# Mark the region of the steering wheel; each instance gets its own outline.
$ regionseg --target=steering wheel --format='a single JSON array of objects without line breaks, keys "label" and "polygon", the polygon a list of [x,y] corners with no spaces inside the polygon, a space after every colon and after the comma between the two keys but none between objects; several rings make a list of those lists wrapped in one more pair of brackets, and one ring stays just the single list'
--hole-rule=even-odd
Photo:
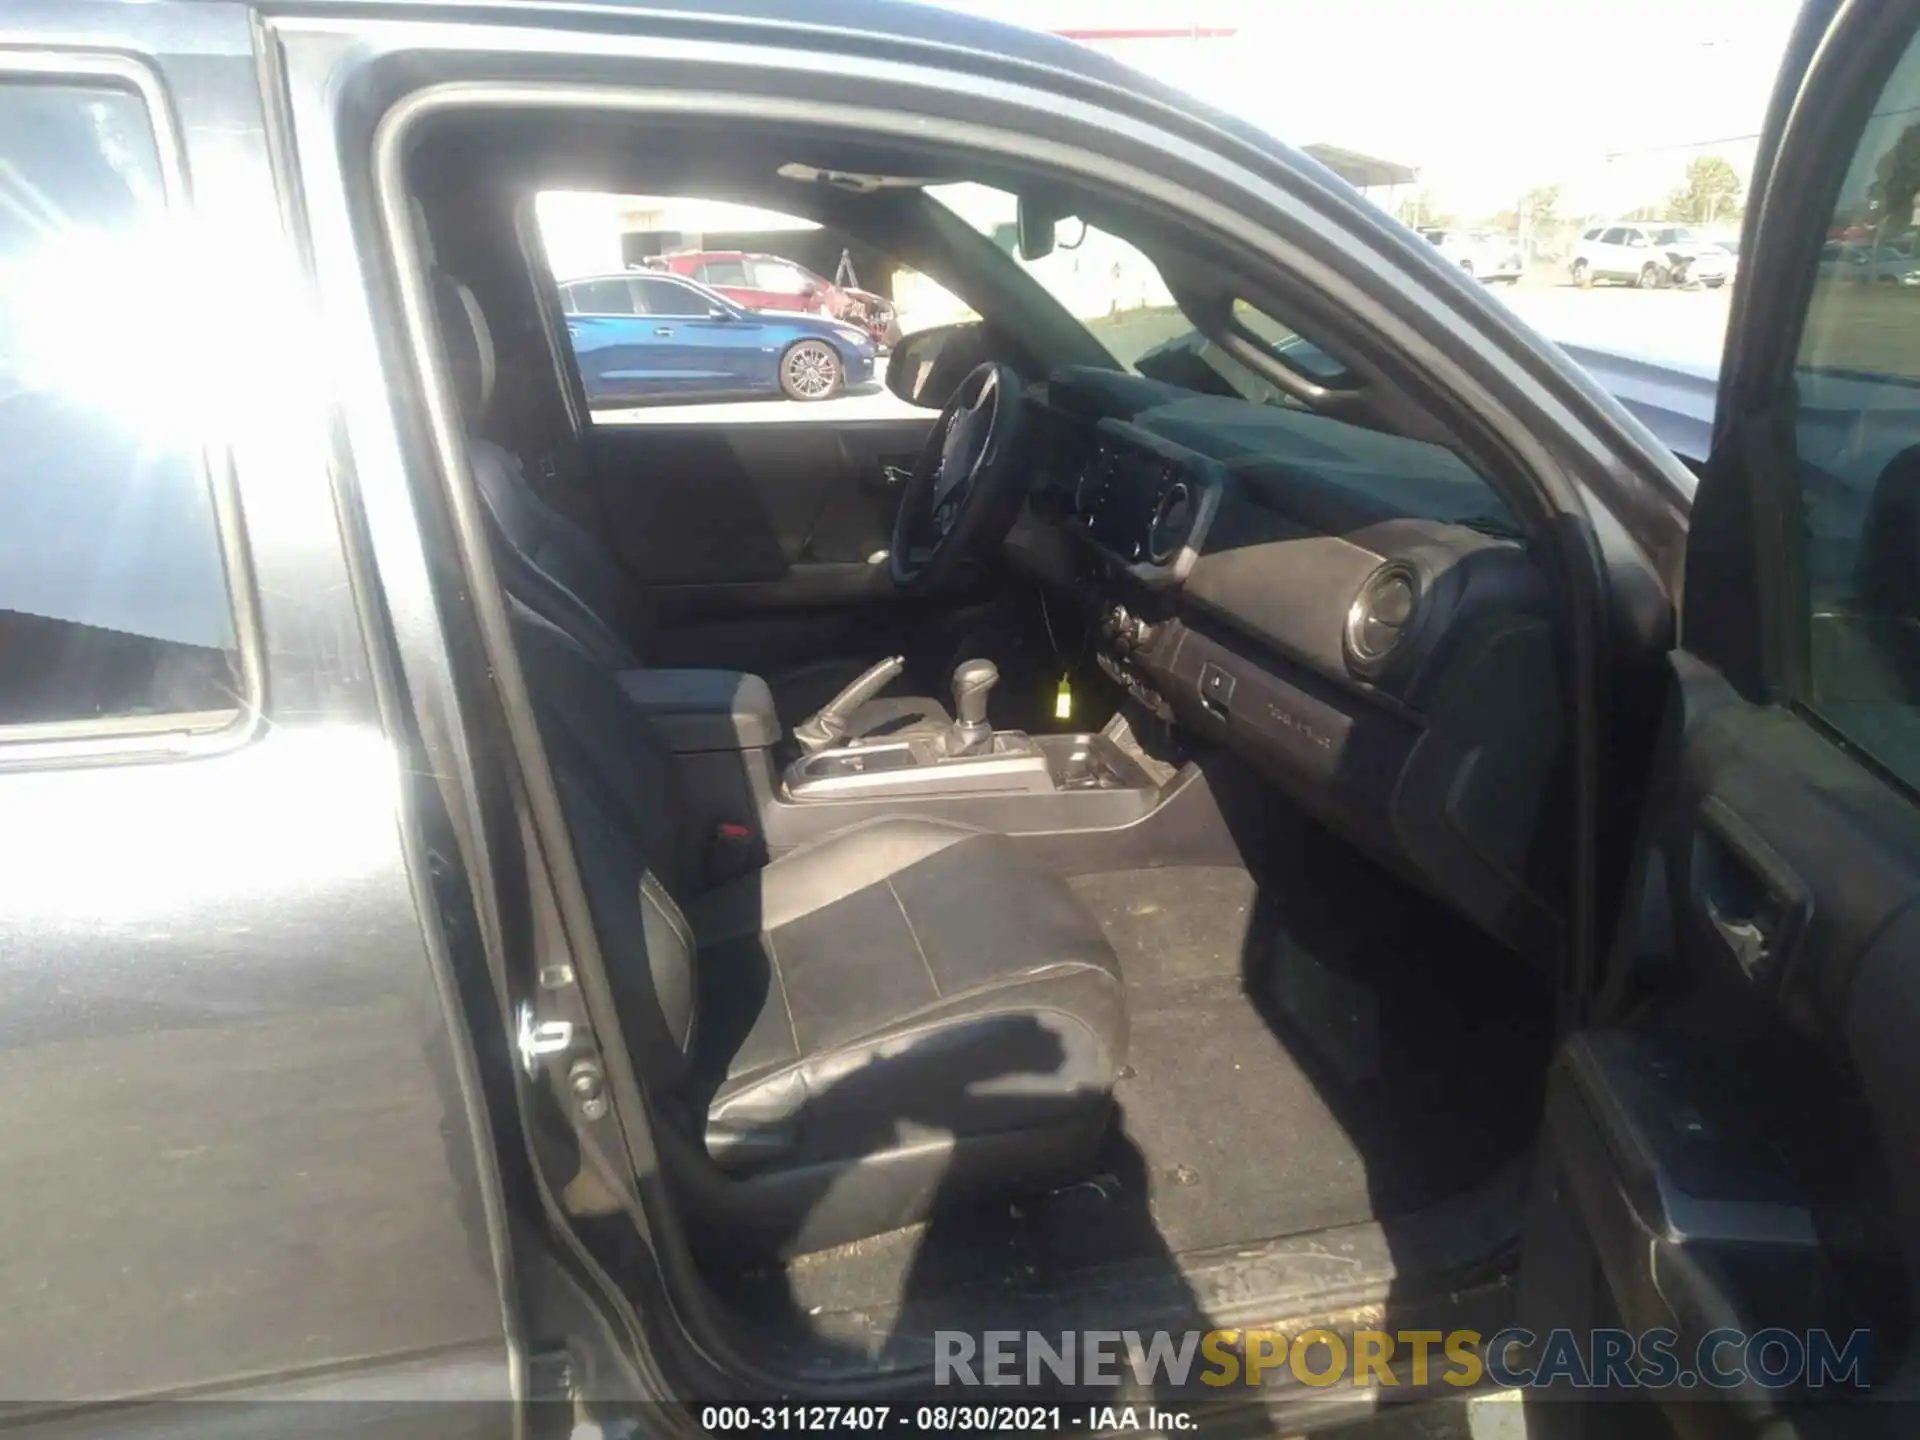
[{"label": "steering wheel", "polygon": [[1017,463],[1023,410],[1022,381],[1010,367],[989,361],[972,370],[955,390],[918,455],[905,488],[895,520],[888,566],[897,587],[918,592],[934,591],[948,581],[967,555],[1003,537],[1017,515],[1020,498]]}]

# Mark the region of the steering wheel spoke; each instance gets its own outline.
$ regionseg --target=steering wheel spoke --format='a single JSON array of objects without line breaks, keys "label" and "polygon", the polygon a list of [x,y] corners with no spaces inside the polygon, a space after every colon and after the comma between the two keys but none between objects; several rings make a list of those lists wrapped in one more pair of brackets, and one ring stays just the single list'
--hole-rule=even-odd
[{"label": "steering wheel spoke", "polygon": [[1009,367],[990,362],[974,369],[956,390],[929,433],[902,494],[888,563],[897,586],[919,592],[939,588],[968,554],[1003,539],[1018,509],[1018,483],[1021,472],[1018,439],[1022,417],[1021,380]]}]

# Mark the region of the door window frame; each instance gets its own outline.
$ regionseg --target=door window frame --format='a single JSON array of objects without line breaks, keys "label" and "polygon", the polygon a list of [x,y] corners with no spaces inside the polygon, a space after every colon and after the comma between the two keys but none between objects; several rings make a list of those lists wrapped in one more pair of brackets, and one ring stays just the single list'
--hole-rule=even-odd
[{"label": "door window frame", "polygon": [[[1914,16],[1888,6],[1848,47],[1820,47],[1792,95],[1777,94],[1761,138],[1761,159],[1740,244],[1743,274],[1730,313],[1713,447],[1696,493],[1688,550],[1682,637],[1685,648],[1722,673],[1747,700],[1784,706],[1911,798],[1916,790],[1812,706],[1812,606],[1803,515],[1805,495],[1799,471],[1795,374],[1835,205],[1867,125],[1920,28]],[[1810,7],[1789,47],[1789,62],[1812,30],[1823,36],[1829,17]]]},{"label": "door window frame", "polygon": [[[221,438],[201,437],[198,468],[211,500],[226,595],[234,629],[234,676],[237,691],[232,708],[50,721],[0,727],[0,770],[83,763],[139,762],[188,758],[238,748],[263,727],[264,653],[230,447]],[[156,158],[163,214],[176,218],[191,211],[181,134],[162,79],[142,61],[122,53],[53,46],[14,51],[0,50],[0,84],[38,84],[120,89],[141,103]]]}]

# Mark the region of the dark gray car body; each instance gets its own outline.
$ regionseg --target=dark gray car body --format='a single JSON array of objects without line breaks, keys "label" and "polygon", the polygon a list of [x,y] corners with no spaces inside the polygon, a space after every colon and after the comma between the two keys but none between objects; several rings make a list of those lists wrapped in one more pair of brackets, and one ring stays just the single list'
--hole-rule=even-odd
[{"label": "dark gray car body", "polygon": [[[525,1393],[525,1354],[496,1146],[437,876],[484,874],[493,846],[475,754],[481,727],[460,689],[408,484],[417,436],[402,434],[391,390],[398,338],[367,252],[368,220],[343,198],[361,178],[344,136],[366,137],[390,96],[393,55],[570,53],[580,74],[626,58],[656,84],[664,66],[742,63],[807,70],[833,52],[878,89],[1059,98],[1063,137],[1105,105],[1126,109],[1149,146],[1177,133],[1226,194],[1258,176],[1274,216],[1289,216],[1335,292],[1367,290],[1406,323],[1404,342],[1530,429],[1576,487],[1602,495],[1619,520],[1607,563],[1671,576],[1684,527],[1684,474],[1616,404],[1325,170],[1259,133],[1191,105],[1088,53],[1049,39],[904,5],[819,5],[801,22],[781,3],[623,7],[586,8],[316,5],[270,13],[222,0],[26,0],[4,16],[14,63],[58,75],[108,64],[143,91],[181,170],[194,223],[248,257],[282,323],[257,329],[264,407],[223,436],[212,465],[231,480],[241,631],[254,680],[241,721],[214,735],[0,743],[0,959],[8,1002],[0,1062],[0,1398],[53,1403],[339,1385],[375,1393],[503,1398]],[[498,921],[480,905],[474,954],[498,953]]]}]

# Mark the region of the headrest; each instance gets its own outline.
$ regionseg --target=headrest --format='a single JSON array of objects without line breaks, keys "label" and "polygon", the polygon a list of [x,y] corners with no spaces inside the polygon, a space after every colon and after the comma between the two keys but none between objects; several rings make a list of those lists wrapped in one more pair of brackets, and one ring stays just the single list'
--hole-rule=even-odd
[{"label": "headrest", "polygon": [[459,404],[469,425],[476,424],[484,415],[491,402],[496,372],[494,348],[487,320],[471,287],[443,272],[435,272],[433,289],[448,364]]}]

